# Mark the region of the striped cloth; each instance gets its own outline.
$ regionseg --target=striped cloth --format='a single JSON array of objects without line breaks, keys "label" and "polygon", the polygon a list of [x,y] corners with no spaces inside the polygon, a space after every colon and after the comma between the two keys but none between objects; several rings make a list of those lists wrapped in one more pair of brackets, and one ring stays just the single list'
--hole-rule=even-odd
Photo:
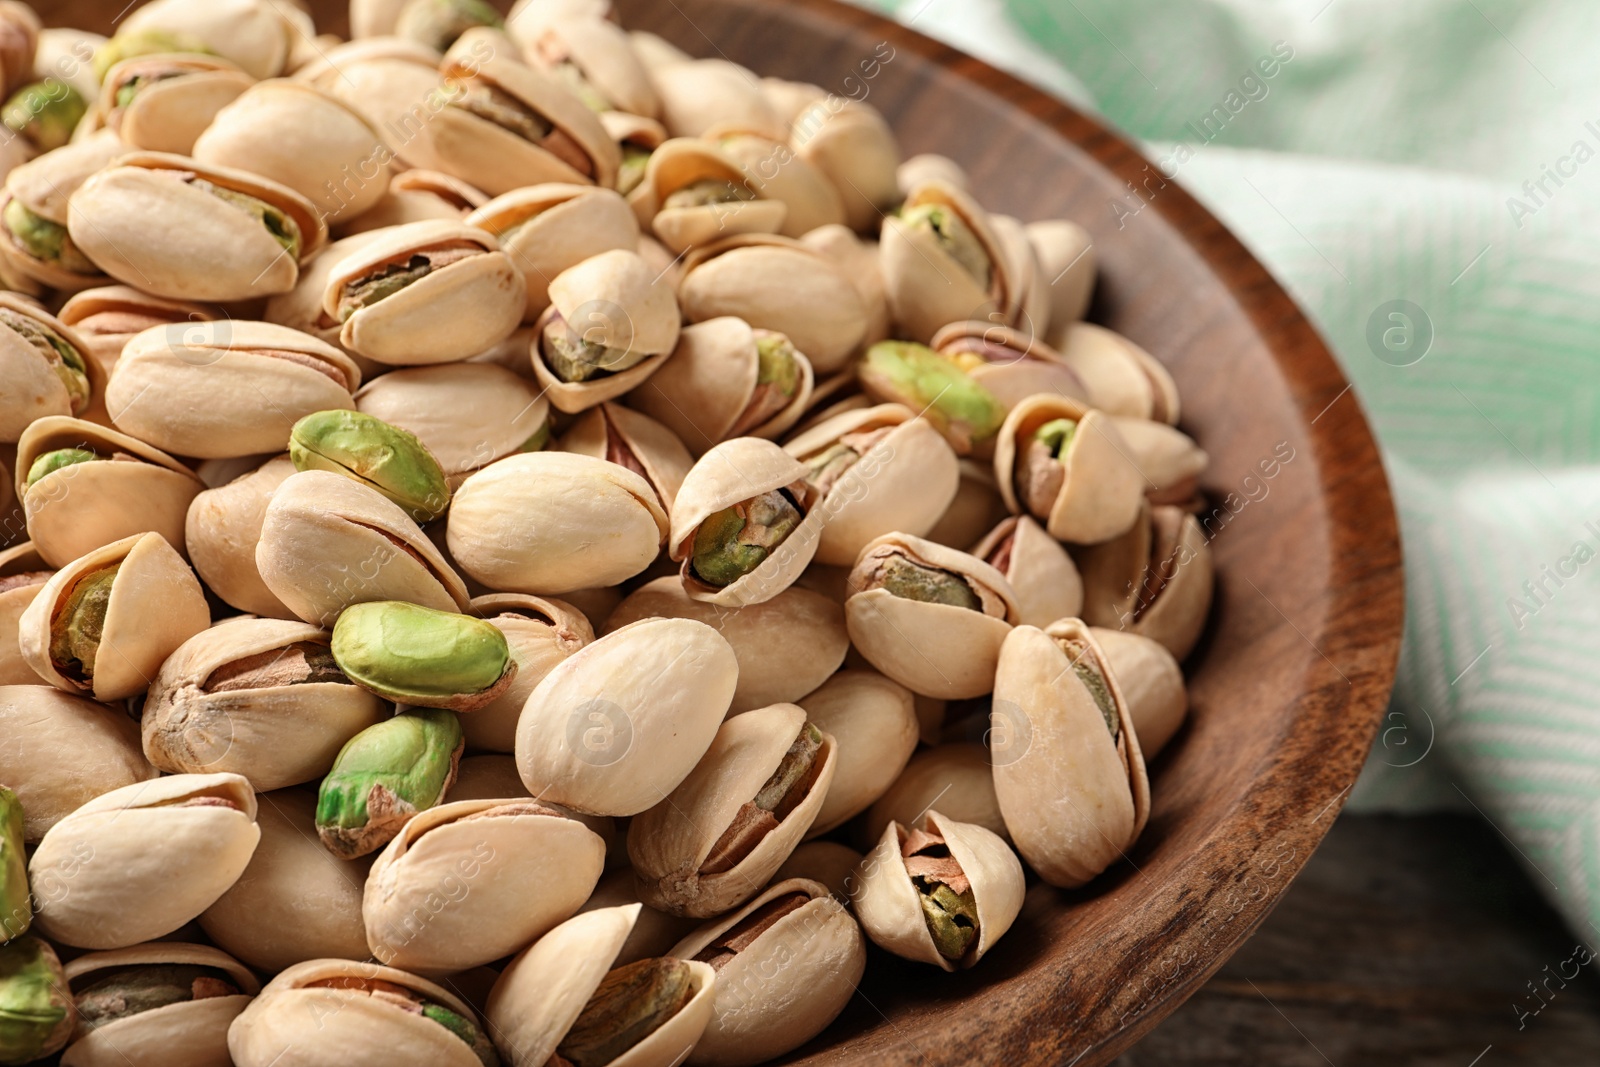
[{"label": "striped cloth", "polygon": [[1589,0],[880,0],[874,6],[1092,110],[1144,142],[1145,150],[1231,227],[1301,303],[1336,352],[1379,436],[1399,507],[1406,549],[1408,620],[1399,678],[1383,731],[1350,803],[1359,810],[1475,809],[1495,826],[1580,937],[1600,933],[1600,418],[1600,82],[1593,73],[1600,7]]}]

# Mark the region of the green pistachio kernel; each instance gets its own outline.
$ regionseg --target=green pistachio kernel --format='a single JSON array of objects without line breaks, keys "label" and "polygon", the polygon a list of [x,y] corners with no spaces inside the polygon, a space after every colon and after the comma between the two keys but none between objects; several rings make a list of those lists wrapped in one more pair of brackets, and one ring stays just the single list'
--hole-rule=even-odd
[{"label": "green pistachio kernel", "polygon": [[24,1064],[51,1055],[65,1046],[73,1034],[74,1019],[68,985],[58,958],[49,945],[31,936],[22,936],[0,947],[0,1064]]},{"label": "green pistachio kernel", "polygon": [[191,180],[191,184],[256,218],[286,252],[293,258],[299,259],[302,245],[302,237],[299,225],[284,212],[253,196],[220,186],[207,180],[196,177]]},{"label": "green pistachio kernel", "polygon": [[132,75],[118,87],[115,97],[115,108],[125,108],[132,103],[143,90],[154,84],[183,77],[196,72],[189,69],[170,69],[166,70],[151,70]]},{"label": "green pistachio kernel", "polygon": [[528,438],[517,451],[525,453],[542,451],[548,447],[552,439],[552,432],[550,422],[548,418],[533,435]]},{"label": "green pistachio kernel", "polygon": [[941,248],[986,291],[992,284],[993,265],[989,255],[976,234],[955,210],[942,204],[925,204],[904,209],[899,217],[908,228],[930,232]]},{"label": "green pistachio kernel", "polygon": [[199,39],[189,35],[160,30],[148,30],[119,34],[103,44],[95,53],[94,64],[96,80],[103,83],[111,68],[127,59],[148,55],[161,55],[181,53],[212,54],[211,50]]},{"label": "green pistachio kernel", "polygon": [[1087,691],[1104,720],[1113,739],[1117,739],[1120,733],[1120,719],[1106,679],[1088,646],[1080,641],[1062,639],[1057,642],[1072,665],[1074,674]]},{"label": "green pistachio kernel", "polygon": [[799,526],[803,518],[797,506],[785,490],[773,490],[713,514],[700,523],[695,535],[692,570],[705,583],[721,588],[732,584],[759,567],[776,547]]},{"label": "green pistachio kernel", "polygon": [[881,562],[871,587],[884,589],[897,597],[923,602],[940,604],[982,612],[982,600],[964,578],[951,572],[919,564],[902,555],[890,555]]},{"label": "green pistachio kernel", "polygon": [[0,785],[0,945],[26,933],[31,923],[32,906],[26,870],[23,813],[20,801],[10,789]]},{"label": "green pistachio kernel", "polygon": [[496,9],[482,0],[412,0],[401,9],[394,31],[397,36],[410,39],[441,53],[446,52],[468,30],[478,27],[504,28],[505,23]]},{"label": "green pistachio kernel", "polygon": [[1034,433],[1034,438],[1044,444],[1055,458],[1059,458],[1070,444],[1077,430],[1077,421],[1063,418],[1050,421],[1040,426]]},{"label": "green pistachio kernel", "polygon": [[557,378],[568,383],[582,382],[605,375],[618,373],[636,366],[650,356],[640,349],[610,347],[597,340],[591,340],[573,330],[561,314],[553,309],[540,337],[541,352],[546,365]]},{"label": "green pistachio kernel", "polygon": [[611,103],[593,84],[579,67],[569,59],[553,64],[550,68],[551,73],[591,110],[597,113],[602,113],[613,109]]},{"label": "green pistachio kernel", "polygon": [[901,845],[907,872],[918,894],[924,918],[936,948],[941,956],[952,961],[962,960],[976,939],[979,931],[979,917],[971,884],[942,835],[935,831],[912,830]]},{"label": "green pistachio kernel", "polygon": [[661,209],[689,208],[756,200],[756,193],[746,183],[727,179],[705,178],[688,183],[669,194],[662,202]]},{"label": "green pistachio kernel", "polygon": [[491,701],[509,682],[516,669],[504,634],[488,621],[399,601],[382,601],[355,605],[342,612],[335,623],[331,643],[333,655],[343,673],[353,681],[383,697],[410,705],[469,711]]},{"label": "green pistachio kernel", "polygon": [[651,149],[632,143],[626,142],[622,144],[622,160],[618,174],[617,183],[618,192],[623,196],[627,196],[640,186],[645,176],[649,161],[653,153]]},{"label": "green pistachio kernel", "polygon": [[454,781],[464,742],[459,721],[453,712],[431,708],[404,712],[364,730],[346,743],[319,789],[315,822],[324,845],[342,858],[351,859],[382,848],[418,812],[439,804]]},{"label": "green pistachio kernel", "polygon": [[56,78],[47,78],[18,89],[0,108],[0,121],[13,132],[25,136],[41,150],[48,152],[67,144],[87,109],[87,103],[76,89]]},{"label": "green pistachio kernel", "polygon": [[91,388],[84,359],[77,349],[44,323],[8,308],[0,307],[0,325],[12,329],[52,365],[67,391],[73,416],[79,415],[88,407],[91,396]]},{"label": "green pistachio kernel", "polygon": [[864,389],[880,399],[902,403],[928,418],[960,454],[968,454],[994,437],[1005,419],[1006,409],[992,393],[965,373],[950,360],[924,345],[909,342],[883,341],[870,347],[858,371]]},{"label": "green pistachio kernel", "polygon": [[43,478],[56,471],[71,466],[100,460],[102,457],[90,450],[80,448],[57,449],[40,455],[29,468],[26,479],[26,486],[30,487]]},{"label": "green pistachio kernel", "polygon": [[671,958],[648,958],[609,971],[557,1047],[557,1056],[574,1067],[605,1067],[627,1052],[677,1014],[694,996],[692,973],[687,961]]},{"label": "green pistachio kernel", "polygon": [[103,633],[112,588],[120,566],[120,562],[85,572],[72,586],[51,623],[50,655],[52,663],[63,675],[87,686],[92,686],[96,658]]},{"label": "green pistachio kernel", "polygon": [[30,256],[44,262],[57,264],[63,269],[73,273],[90,275],[99,273],[98,269],[77,247],[71,239],[66,227],[33,212],[14,197],[6,203],[2,216],[4,225],[14,241]]},{"label": "green pistachio kernel", "polygon": [[237,996],[242,992],[235,979],[218,969],[199,965],[175,964],[151,964],[118,971],[84,988],[75,998],[81,1033],[87,1033],[107,1024],[144,1012],[176,1004],[218,997]]},{"label": "green pistachio kernel", "polygon": [[335,472],[370,487],[400,506],[416,521],[423,524],[441,516],[449,506],[451,494],[446,474],[432,454],[414,434],[357,410],[328,410],[302,417],[291,430],[289,452],[297,471],[320,470]]},{"label": "green pistachio kernel", "polygon": [[726,436],[733,437],[746,435],[781,413],[793,402],[801,387],[802,373],[796,349],[786,336],[769,330],[756,330],[755,334],[758,365],[756,385],[744,410]]},{"label": "green pistachio kernel", "polygon": [[483,1067],[500,1067],[501,1060],[495,1047],[487,1035],[469,1019],[443,1006],[426,1001],[421,1008],[422,1016],[444,1027],[469,1046]]}]

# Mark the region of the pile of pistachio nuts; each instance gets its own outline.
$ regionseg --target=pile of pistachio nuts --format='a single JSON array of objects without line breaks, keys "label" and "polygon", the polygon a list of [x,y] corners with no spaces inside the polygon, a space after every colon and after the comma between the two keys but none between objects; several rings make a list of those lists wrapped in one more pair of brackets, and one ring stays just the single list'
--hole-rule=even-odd
[{"label": "pile of pistachio nuts", "polygon": [[1097,256],[1081,226],[988,212],[959,163],[936,155],[905,157],[868,95],[896,59],[885,41],[831,88],[777,80],[618,26],[606,0],[353,0],[351,41],[322,33],[292,0],[155,0],[125,13],[111,38],[43,25],[26,4],[0,0],[0,283],[0,1064],[471,1067],[746,1065],[825,1045],[870,963],[957,984],[1007,934],[1025,899],[1087,884],[1132,851],[1151,810],[1146,764],[1180,729],[1188,707],[1181,662],[1200,639],[1212,597],[1212,559],[1197,516],[1206,454],[1182,432],[1173,378],[1140,346],[1084,319]]}]

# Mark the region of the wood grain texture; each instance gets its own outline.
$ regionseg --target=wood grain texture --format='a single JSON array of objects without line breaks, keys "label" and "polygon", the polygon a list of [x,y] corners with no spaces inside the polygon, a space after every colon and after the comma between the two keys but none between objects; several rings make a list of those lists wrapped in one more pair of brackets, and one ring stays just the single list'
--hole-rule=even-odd
[{"label": "wood grain texture", "polygon": [[[860,994],[828,1033],[792,1059],[821,1064],[1106,1064],[1189,996],[1261,922],[1326,832],[1363,763],[1392,684],[1401,632],[1402,586],[1398,530],[1379,456],[1359,406],[1323,343],[1289,297],[1221,224],[1120,138],[1093,120],[972,58],[867,13],[829,0],[618,0],[625,25],[655,31],[697,56],[724,56],[768,75],[813,82],[842,95],[863,95],[889,118],[908,153],[939,151],[964,163],[984,204],[1027,220],[1068,216],[1093,232],[1103,269],[1091,317],[1144,345],[1170,367],[1183,393],[1184,427],[1213,457],[1204,487],[1219,509],[1205,516],[1218,569],[1217,600],[1209,633],[1190,658],[1192,722],[1152,769],[1153,818],[1134,851],[1087,890],[1067,893],[1034,884],[1015,927],[974,973],[947,976],[874,953]],[[46,21],[105,30],[124,0],[40,3]],[[1111,206],[1130,185],[1146,190],[1150,205],[1120,228]],[[343,31],[343,4],[318,3],[319,28]],[[870,80],[859,65],[886,45],[894,52]],[[1258,466],[1287,450],[1294,456],[1267,480]]]}]

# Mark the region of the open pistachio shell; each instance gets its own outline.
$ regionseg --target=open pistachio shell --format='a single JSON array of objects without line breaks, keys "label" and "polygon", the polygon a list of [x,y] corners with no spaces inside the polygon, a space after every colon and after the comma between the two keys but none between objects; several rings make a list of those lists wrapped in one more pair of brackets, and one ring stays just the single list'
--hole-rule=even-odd
[{"label": "open pistachio shell", "polygon": [[450,175],[424,170],[408,170],[394,175],[388,182],[386,194],[370,209],[357,218],[341,224],[337,233],[346,236],[427,220],[464,221],[467,215],[489,202],[488,196],[468,183]]},{"label": "open pistachio shell", "polygon": [[[697,921],[641,905],[637,919],[616,958],[615,965],[620,966],[640,960],[668,955],[672,947],[700,925]],[[585,913],[601,909],[640,905],[635,879],[631,868],[625,865],[603,876],[595,890],[579,912]]]},{"label": "open pistachio shell", "polygon": [[1203,509],[1203,500],[1197,482],[1209,465],[1209,457],[1190,436],[1167,424],[1139,418],[1112,416],[1112,420],[1124,438],[1132,458],[1144,478],[1146,495],[1154,505],[1178,506],[1194,512]]},{"label": "open pistachio shell", "polygon": [[664,509],[669,509],[694,461],[688,450],[672,430],[649,416],[614,403],[604,403],[579,415],[557,444],[561,450],[608,460],[641,474],[655,491]]},{"label": "open pistachio shell", "polygon": [[843,670],[798,702],[814,725],[835,738],[839,754],[833,781],[807,837],[813,837],[828,832],[869,808],[895,783],[918,744],[919,732],[912,693],[889,678],[868,670]]},{"label": "open pistachio shell", "polygon": [[1097,259],[1092,239],[1084,228],[1069,220],[1049,220],[1026,224],[1025,232],[1039,263],[1040,277],[1048,284],[1051,336],[1058,336],[1083,317],[1088,308],[1096,277]]},{"label": "open pistachio shell", "polygon": [[[1060,396],[1034,395],[1012,409],[1000,431],[995,448],[995,479],[1002,498],[1013,513],[1031,512],[1057,540],[1086,544],[1100,543],[1125,533],[1137,519],[1146,485],[1121,434],[1105,413]],[[1034,434],[1050,425],[1070,427],[1065,442],[1055,446],[1053,458],[1045,453],[1048,446]]]},{"label": "open pistachio shell", "polygon": [[855,648],[878,670],[918,694],[943,699],[963,699],[988,693],[993,687],[995,665],[1001,645],[1016,620],[1016,603],[1008,582],[994,567],[968,554],[909,535],[890,533],[866,545],[850,578],[851,593],[845,604],[847,625]]},{"label": "open pistachio shell", "polygon": [[845,220],[845,210],[838,190],[826,175],[802,156],[796,155],[787,143],[756,133],[723,130],[718,143],[724,154],[739,165],[747,183],[765,198],[782,202],[787,207],[779,234],[797,239],[821,226],[842,224]]},{"label": "open pistachio shell", "polygon": [[854,285],[835,262],[796,240],[759,234],[725,237],[694,250],[684,259],[684,276],[679,288],[679,300],[687,322],[700,322],[721,316],[737,316],[754,326],[784,334],[809,359],[819,376],[841,370],[866,335],[869,313]]},{"label": "open pistachio shell", "polygon": [[97,105],[98,119],[129,148],[189,155],[197,139],[223,109],[252,87],[256,80],[227,59],[195,53],[138,56],[121,61],[108,71],[102,83]]},{"label": "open pistachio shell", "polygon": [[89,357],[86,345],[75,332],[34,304],[10,293],[0,293],[0,380],[5,381],[5,392],[0,395],[0,443],[17,442],[32,420],[49,415],[75,416],[85,414],[106,386],[99,364]]},{"label": "open pistachio shell", "polygon": [[531,41],[522,38],[529,59],[580,91],[586,102],[600,111],[615,110],[653,118],[660,108],[651,79],[630,43],[628,34],[613,22],[584,13],[553,13],[534,33]]},{"label": "open pistachio shell", "polygon": [[[459,763],[457,776],[445,799],[450,803],[485,800],[507,803],[507,797],[517,801],[535,800],[522,782],[513,755],[492,753],[463,757]],[[590,815],[540,799],[540,804],[566,817],[578,821],[601,839],[605,846],[608,864],[618,858],[617,821],[609,816]]]},{"label": "open pistachio shell", "polygon": [[[100,794],[158,776],[140,752],[137,724],[118,712],[85,698],[72,696],[46,684],[0,686],[0,730],[8,741],[0,750],[0,779],[19,796],[24,814],[24,837],[30,843],[37,842],[60,820]],[[63,751],[74,754],[70,760],[60,758]]]},{"label": "open pistachio shell", "polygon": [[209,626],[209,611],[199,582],[180,557],[158,533],[136,534],[88,553],[56,572],[24,613],[19,624],[19,643],[24,658],[44,680],[74,695],[89,695],[103,702],[123,699],[145,691],[164,659],[189,638]]},{"label": "open pistachio shell", "polygon": [[469,749],[514,753],[517,724],[529,694],[555,666],[594,640],[594,632],[588,620],[576,609],[562,601],[519,594],[492,594],[472,599],[468,612],[495,625],[505,636],[517,668],[507,688],[490,703],[463,718],[462,726]]},{"label": "open pistachio shell", "polygon": [[1145,760],[1153,760],[1183,724],[1188,710],[1187,690],[1179,663],[1166,648],[1152,639],[1124,631],[1091,627],[1091,633],[1100,645],[1111,674],[1118,678]]},{"label": "open pistachio shell", "polygon": [[24,277],[67,293],[105,282],[105,277],[72,242],[66,231],[69,198],[90,177],[127,149],[113,133],[103,133],[44,154],[10,170],[0,201],[0,261]]},{"label": "open pistachio shell", "polygon": [[535,318],[548,306],[550,281],[569,268],[600,253],[616,249],[634,250],[639,237],[639,224],[622,196],[612,190],[567,183],[551,183],[511,191],[481,206],[466,217],[465,222],[493,235],[521,272],[527,284],[526,318]]},{"label": "open pistachio shell", "polygon": [[863,239],[847,227],[835,224],[819,227],[801,236],[802,243],[828,258],[838,266],[857,291],[867,312],[867,329],[860,343],[863,349],[889,337],[891,332],[891,320],[882,276],[877,241]]},{"label": "open pistachio shell", "polygon": [[29,875],[36,902],[35,924],[44,936],[78,947],[96,949],[122,948],[169,934],[204,911],[241,875],[259,839],[255,796],[245,778],[231,774],[169,776],[120,788],[91,800],[49,829],[31,857]]},{"label": "open pistachio shell", "polygon": [[639,588],[617,606],[605,623],[607,633],[646,618],[687,618],[713,626],[730,645],[738,663],[738,683],[728,712],[736,714],[777,703],[793,702],[816,689],[841,665],[849,646],[842,610],[836,601],[808,589],[790,587],[769,600],[734,611],[690,597],[677,576],[663,576]]},{"label": "open pistachio shell", "polygon": [[305,622],[243,617],[224,621],[186,641],[161,665],[143,707],[141,730],[145,752],[152,764],[165,771],[198,773],[233,772],[243,775],[259,793],[315,779],[326,773],[343,745],[356,734],[386,717],[386,703],[340,674],[328,647],[329,633]]},{"label": "open pistachio shell", "polygon": [[272,0],[211,0],[205,5],[196,6],[186,0],[154,0],[131,13],[119,28],[119,35],[161,32],[195,39],[209,51],[229,59],[255,78],[272,78],[282,72],[288,61],[291,42],[304,25],[293,20],[292,16]]},{"label": "open pistachio shell", "polygon": [[988,750],[978,742],[952,742],[935,744],[915,754],[895,782],[870,809],[860,825],[859,839],[869,846],[879,841],[890,822],[912,825],[934,805],[952,813],[949,818],[982,826],[1009,842],[1010,837],[995,794],[994,778]]},{"label": "open pistachio shell", "polygon": [[1010,215],[992,214],[990,221],[1007,264],[1007,273],[1015,294],[1017,306],[1012,317],[1026,337],[1047,337],[1052,309],[1049,287],[1050,276],[1045,274],[1021,221]]},{"label": "open pistachio shell", "polygon": [[351,395],[360,382],[360,372],[346,354],[300,331],[262,322],[226,320],[147,329],[128,343],[107,387],[107,407],[117,428],[174,454],[204,458],[226,458],[286,451],[294,421],[317,411],[355,406]]},{"label": "open pistachio shell", "polygon": [[256,552],[267,507],[278,487],[297,471],[288,456],[279,456],[220,486],[200,492],[191,503],[186,516],[185,535],[191,562],[205,586],[228,604],[245,612],[274,619],[288,619],[296,617],[266,585],[256,564]]},{"label": "open pistachio shell", "polygon": [[686,1062],[709,1067],[746,1067],[779,1057],[812,1039],[838,1016],[855,992],[866,965],[865,941],[857,922],[824,884],[802,879],[778,881],[735,912],[706,923],[672,949],[673,957],[706,961],[717,973],[711,1020]]},{"label": "open pistachio shell", "polygon": [[260,840],[243,873],[198,919],[202,930],[220,947],[251,966],[270,973],[319,957],[364,960],[370,955],[361,914],[363,888],[373,856],[333,861],[318,839],[315,824],[316,791],[297,787],[258,795]]},{"label": "open pistachio shell", "polygon": [[1087,386],[1094,406],[1112,415],[1136,417],[1176,425],[1180,414],[1179,395],[1173,379],[1161,363],[1134,342],[1101,326],[1079,322],[1071,326],[1058,339],[1059,357]]},{"label": "open pistachio shell", "polygon": [[[932,809],[912,828],[891,822],[876,847],[862,860],[853,889],[853,908],[868,936],[882,948],[909,960],[937,965],[947,972],[973,967],[1008,929],[1021,909],[1025,891],[1023,867],[1009,846],[997,835],[978,825],[957,822]],[[918,848],[918,839],[931,833],[942,840],[928,849]],[[941,937],[935,938],[934,923],[938,921]],[[959,908],[950,899],[964,897]],[[938,898],[929,888],[938,885]],[[916,851],[906,856],[907,845]]]},{"label": "open pistachio shell", "polygon": [[723,913],[748,899],[765,884],[810,828],[826,799],[838,762],[835,739],[809,724],[804,709],[792,704],[778,704],[731,717],[723,724],[700,763],[664,800],[632,819],[627,845],[644,903],[675,913],[703,918]]},{"label": "open pistachio shell", "polygon": [[981,320],[949,323],[934,334],[930,346],[955,362],[975,381],[981,384],[1009,410],[1024,399],[1038,393],[1054,394],[1090,404],[1090,388],[1060,356],[1031,333]]},{"label": "open pistachio shell", "polygon": [[[910,190],[900,215],[886,218],[880,243],[882,270],[892,314],[904,337],[926,344],[947,323],[977,319],[1010,324],[1018,301],[1003,248],[984,211],[968,194],[944,182],[928,181]],[[950,252],[948,242],[928,223],[912,224],[905,219],[908,212],[916,215],[932,212],[939,225],[957,230],[964,257],[975,262],[965,264]],[[986,279],[971,270],[981,262]]]},{"label": "open pistachio shell", "polygon": [[36,685],[42,680],[21,656],[18,635],[22,615],[54,572],[30,542],[23,542],[0,552],[0,686],[23,685]]},{"label": "open pistachio shell", "polygon": [[599,880],[605,856],[605,843],[580,822],[534,800],[511,798],[452,802],[429,810],[412,819],[379,856],[366,883],[363,910],[369,943],[379,961],[415,972],[455,972],[502,958],[525,947],[577,911]]},{"label": "open pistachio shell", "polygon": [[295,286],[300,264],[312,258],[326,241],[327,223],[308,200],[285,186],[246,172],[202,165],[189,157],[138,151],[122,157],[90,179],[71,198],[68,221],[70,237],[89,259],[118,281],[168,298],[229,301],[287,292]]},{"label": "open pistachio shell", "polygon": [[314,959],[288,967],[267,984],[230,1028],[228,1041],[232,1062],[240,1067],[271,1067],[288,1063],[345,1065],[349,1067],[483,1067],[500,1063],[472,1008],[454,994],[424,978],[379,964],[335,959]]},{"label": "open pistachio shell", "polygon": [[429,47],[394,37],[350,41],[325,52],[323,56],[294,75],[297,79],[309,81],[325,89],[365,117],[378,131],[402,165],[427,168],[426,161],[414,157],[411,150],[420,140],[420,130],[443,105],[439,68],[441,55]]},{"label": "open pistachio shell", "polygon": [[693,770],[711,744],[734,693],[739,664],[729,644],[711,627],[693,620],[651,618],[625,626],[589,644],[553,668],[531,693],[518,723],[516,745],[517,766],[529,793],[583,812],[618,816],[636,814],[660,802]]},{"label": "open pistachio shell", "polygon": [[493,464],[467,479],[454,496],[447,532],[450,553],[465,572],[491,588],[506,591],[557,595],[576,590],[615,584],[642,571],[656,557],[668,525],[654,491],[644,479],[616,463],[568,453],[546,452],[513,456]]},{"label": "open pistachio shell", "polygon": [[1149,814],[1149,791],[1144,762],[1129,710],[1115,675],[1092,633],[1080,620],[1067,619],[1042,630],[1029,626],[1016,627],[1002,648],[994,695],[992,746],[996,795],[1017,850],[1048,883],[1069,888],[1084,884],[1125,855],[1143,829]]},{"label": "open pistachio shell", "polygon": [[847,845],[825,840],[811,840],[801,844],[780,867],[773,879],[774,884],[798,878],[821,883],[842,903],[848,903],[852,875],[863,857],[862,853]]},{"label": "open pistachio shell", "polygon": [[219,317],[216,310],[202,304],[153,296],[129,286],[105,285],[75,293],[61,308],[59,318],[83,340],[92,356],[109,376],[128,341],[138,334],[152,327],[204,321]]},{"label": "open pistachio shell", "polygon": [[[26,512],[29,535],[43,559],[53,566],[63,566],[93,550],[133,534],[154,530],[181,553],[185,551],[184,522],[190,503],[204,488],[198,477],[164,453],[127,434],[68,417],[52,416],[33,421],[17,445],[17,492]],[[77,460],[85,451],[95,458],[51,469],[51,457],[72,449]]]},{"label": "open pistachio shell", "polygon": [[815,559],[829,565],[852,565],[864,546],[875,538],[896,531],[924,537],[955,499],[960,479],[957,457],[937,429],[902,404],[884,404],[841,413],[814,425],[786,442],[783,449],[812,469],[811,481],[821,494],[820,508],[827,515]]},{"label": "open pistachio shell", "polygon": [[962,458],[958,463],[959,482],[956,494],[950,505],[926,536],[929,540],[955,548],[964,548],[975,544],[1010,513],[997,488],[992,464]]},{"label": "open pistachio shell", "polygon": [[[267,301],[261,317],[266,321],[305,333],[331,346],[340,347],[341,323],[323,309],[323,300],[329,279],[343,261],[368,246],[381,236],[375,232],[349,234],[331,242],[318,255],[303,266],[294,287],[287,292],[273,295]],[[365,357],[352,356],[365,379],[379,369],[379,365]]]},{"label": "open pistachio shell", "polygon": [[858,100],[842,101],[835,95],[816,101],[793,119],[790,140],[799,158],[806,160],[828,177],[839,192],[848,225],[858,232],[874,231],[900,196],[896,175],[901,153],[892,129],[875,108]]},{"label": "open pistachio shell", "polygon": [[1001,522],[974,548],[972,554],[990,563],[1006,577],[1015,595],[1019,623],[1043,627],[1059,619],[1078,616],[1084,607],[1085,588],[1077,567],[1066,549],[1029,516],[1011,516]]},{"label": "open pistachio shell", "polygon": [[233,958],[211,946],[173,942],[152,943],[83,955],[69,962],[63,973],[78,1002],[79,1028],[61,1058],[62,1067],[108,1067],[157,1062],[190,1065],[227,1062],[227,1029],[260,989],[257,977]]},{"label": "open pistachio shell", "polygon": [[660,119],[673,137],[702,137],[719,125],[762,132],[773,137],[784,136],[784,124],[770,103],[756,75],[746,68],[724,59],[693,59],[655,65],[650,73],[661,105]]},{"label": "open pistachio shell", "polygon": [[788,211],[783,201],[766,197],[759,188],[749,182],[739,163],[710,141],[676,137],[656,147],[650,155],[642,182],[629,199],[640,221],[675,255],[731,234],[774,233],[780,229]]},{"label": "open pistachio shell", "polygon": [[1078,549],[1078,563],[1084,578],[1084,619],[1092,625],[1124,630],[1157,640],[1181,661],[1198,641],[1210,609],[1214,583],[1214,569],[1207,536],[1193,515],[1174,507],[1151,507],[1144,505],[1137,520],[1125,534],[1103,543]]}]

